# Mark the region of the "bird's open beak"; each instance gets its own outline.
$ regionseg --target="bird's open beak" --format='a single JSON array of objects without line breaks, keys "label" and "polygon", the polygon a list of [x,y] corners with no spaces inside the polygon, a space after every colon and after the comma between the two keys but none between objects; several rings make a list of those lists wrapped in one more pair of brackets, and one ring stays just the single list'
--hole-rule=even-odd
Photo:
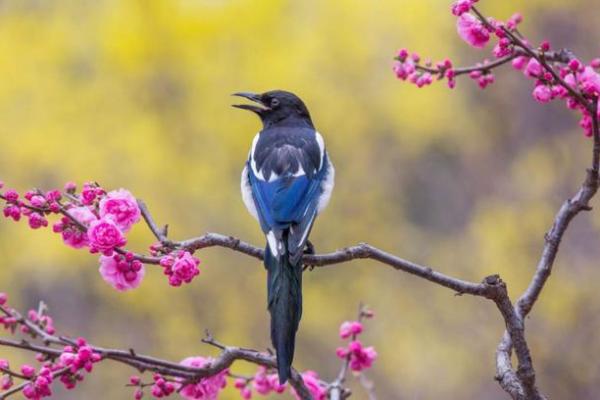
[{"label": "bird's open beak", "polygon": [[239,92],[232,95],[237,96],[245,98],[259,104],[260,105],[246,104],[236,104],[231,106],[238,108],[252,111],[260,115],[263,112],[270,109],[269,107],[265,106],[261,99],[260,95],[248,92]]}]

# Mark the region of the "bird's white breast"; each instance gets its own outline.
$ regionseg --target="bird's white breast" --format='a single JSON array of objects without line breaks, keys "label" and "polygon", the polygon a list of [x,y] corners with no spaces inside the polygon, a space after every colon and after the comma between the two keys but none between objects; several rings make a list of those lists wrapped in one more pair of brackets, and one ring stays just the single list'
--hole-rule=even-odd
[{"label": "bird's white breast", "polygon": [[258,220],[259,218],[255,203],[253,198],[252,191],[249,181],[248,175],[248,171],[247,166],[244,166],[241,176],[241,189],[242,199],[245,205],[249,212],[254,218]]},{"label": "bird's white breast", "polygon": [[321,184],[321,188],[322,192],[317,205],[317,213],[321,213],[325,209],[329,203],[334,186],[335,182],[335,168],[327,156],[328,166],[328,170],[326,176]]}]

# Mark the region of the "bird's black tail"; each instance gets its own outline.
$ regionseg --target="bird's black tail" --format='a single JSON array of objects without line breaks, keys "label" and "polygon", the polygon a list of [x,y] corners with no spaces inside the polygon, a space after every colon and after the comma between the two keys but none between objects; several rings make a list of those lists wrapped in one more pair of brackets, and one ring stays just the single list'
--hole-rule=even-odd
[{"label": "bird's black tail", "polygon": [[302,312],[302,295],[301,291],[302,277],[302,266],[300,260],[293,265],[289,259],[288,254],[284,254],[277,258],[273,256],[267,244],[265,252],[264,263],[268,273],[268,308],[271,315],[271,339],[277,355],[277,365],[279,380],[281,384],[287,381],[291,374],[291,367],[294,354],[295,338]]}]

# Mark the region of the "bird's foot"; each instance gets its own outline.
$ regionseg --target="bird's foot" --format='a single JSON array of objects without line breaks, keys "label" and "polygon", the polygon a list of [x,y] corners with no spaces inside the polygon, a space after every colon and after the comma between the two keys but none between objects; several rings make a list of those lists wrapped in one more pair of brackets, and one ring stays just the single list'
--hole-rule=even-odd
[{"label": "bird's foot", "polygon": [[[307,239],[304,251],[304,255],[315,255],[316,251],[314,245],[308,240]],[[303,270],[304,272],[307,268],[310,272],[311,271],[317,266],[314,265],[304,265]]]}]

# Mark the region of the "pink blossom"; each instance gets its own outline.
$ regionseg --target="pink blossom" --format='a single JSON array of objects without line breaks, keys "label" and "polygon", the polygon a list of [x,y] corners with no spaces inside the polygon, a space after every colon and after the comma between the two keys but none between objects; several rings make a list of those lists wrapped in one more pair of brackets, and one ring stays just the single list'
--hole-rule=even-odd
[{"label": "pink blossom", "polygon": [[86,205],[91,205],[94,201],[96,198],[96,191],[94,187],[90,185],[86,184],[82,190],[81,195],[81,199],[83,204]]},{"label": "pink blossom", "polygon": [[521,13],[514,13],[509,19],[506,24],[508,29],[512,30],[516,28],[518,24],[519,24],[523,21],[523,17]]},{"label": "pink blossom", "polygon": [[157,398],[168,397],[176,390],[176,386],[172,383],[167,381],[159,374],[154,374],[153,378],[154,380],[154,384],[151,389],[151,393],[153,397]]},{"label": "pink blossom", "polygon": [[82,380],[84,371],[90,373],[93,369],[93,364],[100,362],[102,360],[102,356],[94,351],[86,342],[85,339],[81,338],[77,340],[77,347],[70,346],[66,346],[59,357],[59,361],[57,365],[60,367],[69,367],[70,379],[61,380],[67,389],[75,388],[76,382],[73,378],[75,376],[80,376]]},{"label": "pink blossom", "polygon": [[190,283],[194,277],[198,275],[200,271],[198,268],[200,261],[187,251],[182,251],[175,254],[171,254],[162,258],[159,264],[164,267],[164,274],[169,276],[169,284],[176,287],[181,285],[183,283]]},{"label": "pink blossom", "polygon": [[34,376],[35,374],[35,368],[29,365],[25,364],[21,366],[21,373],[26,377],[30,378]]},{"label": "pink blossom", "polygon": [[446,72],[446,76],[448,80],[448,82],[447,83],[449,88],[452,89],[456,86],[456,74],[454,70],[452,69],[448,69]]},{"label": "pink blossom", "polygon": [[141,379],[140,377],[136,375],[132,375],[131,377],[130,375],[129,381],[131,385],[139,385],[141,383]]},{"label": "pink blossom", "polygon": [[248,385],[249,381],[246,379],[240,378],[238,378],[234,380],[234,387],[240,391],[240,394],[243,400],[248,400],[252,398],[252,391],[250,387]]},{"label": "pink blossom", "polygon": [[342,339],[346,339],[352,336],[355,336],[363,332],[363,324],[358,321],[346,321],[341,324],[339,331],[339,334]]},{"label": "pink blossom", "polygon": [[488,72],[479,77],[477,81],[480,88],[484,89],[491,84],[495,82],[495,76],[490,72]]},{"label": "pink blossom", "polygon": [[490,33],[486,27],[474,16],[468,13],[464,13],[457,19],[457,28],[459,36],[470,45],[477,48],[484,48],[490,39]]},{"label": "pink blossom", "polygon": [[419,75],[419,76],[416,82],[417,87],[421,88],[425,86],[430,85],[433,81],[432,75],[428,72],[423,73]]},{"label": "pink blossom", "polygon": [[524,72],[527,76],[535,78],[539,77],[542,73],[542,67],[540,63],[534,58],[531,58],[528,63],[526,67]]},{"label": "pink blossom", "polygon": [[415,66],[413,61],[409,59],[405,61],[396,61],[393,66],[393,70],[397,78],[402,80],[406,80],[409,76],[415,72]]},{"label": "pink blossom", "polygon": [[[216,400],[220,391],[225,387],[227,383],[226,378],[228,371],[226,368],[215,375],[201,379],[198,383],[188,385],[181,389],[180,394],[182,397],[188,400]],[[201,368],[214,361],[211,357],[188,357],[180,362],[181,365],[192,367]]]},{"label": "pink blossom", "polygon": [[105,191],[95,183],[88,182],[84,184],[81,193],[81,200],[84,205],[89,205],[93,204],[96,199],[104,195]]},{"label": "pink blossom", "polygon": [[600,75],[591,67],[587,66],[579,76],[579,80],[582,91],[586,94],[592,96],[596,96],[600,95]]},{"label": "pink blossom", "polygon": [[474,2],[473,0],[457,0],[452,4],[451,8],[452,14],[456,16],[460,16],[465,13],[469,12]]},{"label": "pink blossom", "polygon": [[3,210],[3,215],[7,218],[11,218],[15,221],[19,221],[21,217],[21,209],[19,206],[13,205],[8,205],[10,206],[6,206]]},{"label": "pink blossom", "polygon": [[571,71],[576,72],[580,71],[580,70],[582,66],[580,61],[574,58],[569,61],[568,66]]},{"label": "pink blossom", "polygon": [[[88,245],[88,239],[87,232],[83,231],[68,218],[64,217],[61,222],[54,225],[53,230],[61,233],[64,243],[74,248],[78,249]],[[87,207],[83,206],[69,209],[68,211],[71,216],[85,227],[89,227],[90,223],[97,220],[96,215]]]},{"label": "pink blossom", "polygon": [[574,74],[573,73],[569,73],[564,76],[564,80],[570,87],[575,88],[577,87],[577,81]]},{"label": "pink blossom", "polygon": [[249,387],[245,387],[240,390],[240,394],[243,400],[248,400],[252,398],[252,392]]},{"label": "pink blossom", "polygon": [[62,197],[62,195],[60,191],[56,189],[52,190],[51,190],[46,193],[45,197],[48,202],[54,202],[59,201]]},{"label": "pink blossom", "polygon": [[238,389],[241,389],[247,386],[248,382],[248,380],[243,378],[236,378],[234,381],[234,387]]},{"label": "pink blossom", "polygon": [[28,215],[28,223],[30,227],[30,228],[35,229],[39,229],[39,228],[48,226],[48,222],[46,218],[41,215],[41,214],[36,212],[32,212],[32,213]]},{"label": "pink blossom", "polygon": [[70,182],[65,183],[64,188],[65,192],[69,193],[73,193],[76,191],[77,187],[77,186],[74,182],[68,181]]},{"label": "pink blossom", "polygon": [[408,50],[404,48],[402,49],[400,49],[397,54],[398,59],[403,62],[404,61],[406,60],[409,54]]},{"label": "pink blossom", "polygon": [[111,255],[114,249],[114,248],[123,246],[126,244],[126,240],[119,228],[112,220],[106,219],[91,221],[87,234],[89,245],[92,251],[99,251],[106,255]]},{"label": "pink blossom", "polygon": [[130,192],[124,189],[121,189],[109,192],[102,199],[99,204],[99,209],[100,217],[112,220],[120,228],[122,232],[127,232],[133,224],[137,223],[140,219],[141,213],[136,200]]},{"label": "pink blossom", "polygon": [[136,288],[139,286],[145,275],[145,269],[142,263],[138,260],[129,261],[119,253],[112,256],[100,256],[100,266],[99,271],[103,279],[114,288],[119,291],[125,291]]},{"label": "pink blossom", "polygon": [[360,341],[356,340],[349,344],[348,349],[350,356],[350,368],[354,371],[360,371],[371,367],[373,363],[377,356],[377,354],[373,347],[363,347]]},{"label": "pink blossom", "polygon": [[47,202],[46,198],[40,195],[34,195],[36,196],[32,196],[32,198],[30,200],[31,205],[35,207],[42,207],[46,205],[48,203]]},{"label": "pink blossom", "polygon": [[589,137],[593,136],[593,124],[592,119],[589,113],[584,113],[582,118],[579,123],[579,125],[583,128],[585,136]]},{"label": "pink blossom", "polygon": [[[305,384],[307,388],[311,394],[314,400],[325,400],[327,397],[327,390],[321,383],[319,379],[319,375],[314,371],[304,371],[301,375]],[[291,392],[296,400],[300,400],[300,397],[292,387]]]},{"label": "pink blossom", "polygon": [[2,292],[0,292],[0,306],[5,305],[7,303],[8,299],[8,297],[6,293]]},{"label": "pink blossom", "polygon": [[568,92],[567,89],[560,85],[555,85],[553,86],[552,87],[552,95],[553,97],[564,98],[568,96]]},{"label": "pink blossom", "polygon": [[348,349],[344,347],[338,347],[336,350],[336,356],[339,358],[346,358],[349,353]]},{"label": "pink blossom", "polygon": [[512,53],[512,48],[511,43],[507,38],[503,38],[499,40],[499,41],[496,45],[493,50],[493,54],[498,58],[505,56],[506,56]]},{"label": "pink blossom", "polygon": [[[597,69],[600,68],[600,58],[595,58],[590,62],[590,66],[593,68]],[[1,189],[1,185],[0,187]]]},{"label": "pink blossom", "polygon": [[542,103],[546,103],[552,100],[553,95],[552,90],[552,89],[547,86],[543,84],[539,85],[537,85],[533,91],[532,94],[535,100]]},{"label": "pink blossom", "polygon": [[266,368],[261,366],[253,377],[252,384],[257,393],[263,395],[267,395],[273,392],[277,393],[281,393],[285,391],[286,385],[280,384],[278,378],[277,374],[268,374]]},{"label": "pink blossom", "polygon": [[12,189],[7,189],[4,194],[5,199],[10,202],[15,202],[18,200],[19,196],[18,192],[16,190]]},{"label": "pink blossom", "polygon": [[11,376],[9,375],[4,375],[0,381],[0,390],[4,390],[3,391],[10,389],[13,385],[13,380]]}]

